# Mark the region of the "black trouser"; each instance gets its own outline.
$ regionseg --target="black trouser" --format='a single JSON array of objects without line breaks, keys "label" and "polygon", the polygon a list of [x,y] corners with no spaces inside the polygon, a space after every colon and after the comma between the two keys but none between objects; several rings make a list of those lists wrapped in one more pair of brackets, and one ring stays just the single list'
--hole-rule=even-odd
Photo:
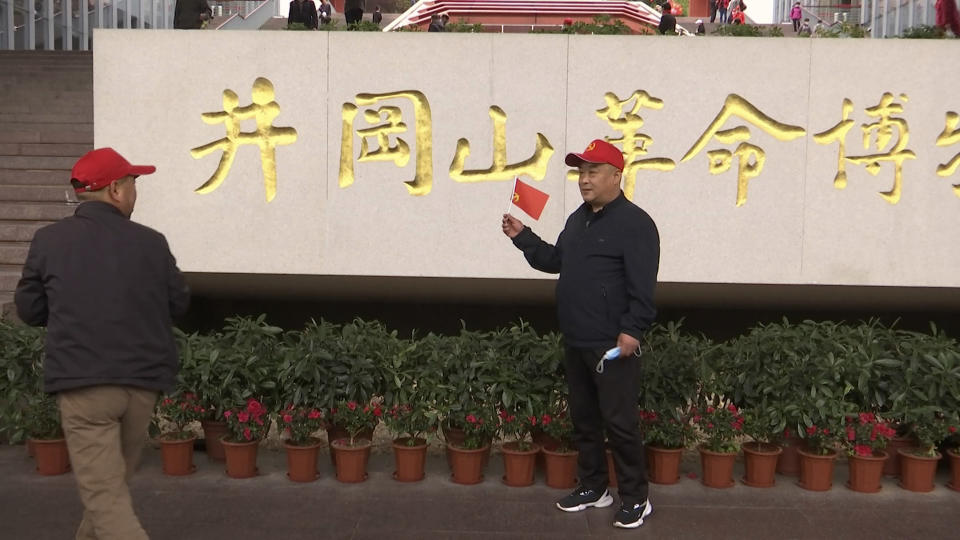
[{"label": "black trouser", "polygon": [[717,9],[716,4],[712,4],[710,7],[710,15],[709,22],[714,23],[716,19],[717,13]]},{"label": "black trouser", "polygon": [[639,373],[639,359],[635,356],[623,357],[605,362],[603,374],[597,373],[595,368],[606,349],[581,349],[567,346],[566,351],[565,366],[569,392],[569,407],[575,433],[574,437],[578,452],[578,472],[581,486],[602,491],[608,486],[608,473],[605,449],[605,430],[613,456],[620,498],[627,505],[647,501],[648,489],[644,448],[639,429],[638,409]]},{"label": "black trouser", "polygon": [[800,19],[792,19],[793,26],[794,30],[794,32],[798,32],[799,31],[800,23]]},{"label": "black trouser", "polygon": [[345,20],[346,24],[352,24],[361,22],[363,14],[363,9],[357,8],[352,8],[344,12]]}]

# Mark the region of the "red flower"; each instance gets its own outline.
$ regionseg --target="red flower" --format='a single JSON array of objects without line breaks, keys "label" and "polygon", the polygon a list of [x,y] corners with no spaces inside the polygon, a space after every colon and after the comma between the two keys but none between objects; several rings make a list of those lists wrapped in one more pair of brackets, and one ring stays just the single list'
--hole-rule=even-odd
[{"label": "red flower", "polygon": [[501,419],[506,419],[508,416],[508,414],[506,410],[505,409],[501,409],[498,414]]},{"label": "red flower", "polygon": [[238,421],[242,423],[246,423],[249,419],[249,415],[248,413],[244,411],[240,411],[237,416]]},{"label": "red flower", "polygon": [[551,416],[548,414],[544,414],[542,417],[541,424],[544,425],[548,425],[552,420]]},{"label": "red flower", "polygon": [[868,445],[854,445],[854,452],[859,456],[867,457],[873,455],[873,449]]},{"label": "red flower", "polygon": [[687,477],[691,479],[695,479],[699,476],[695,472],[691,471],[692,472],[687,473]]},{"label": "red flower", "polygon": [[711,414],[714,413],[714,409],[712,406],[708,406],[710,407],[707,407],[706,412],[707,414]]},{"label": "red flower", "polygon": [[531,425],[535,426],[536,424],[537,426],[537,417],[535,416],[530,416],[528,419]]},{"label": "red flower", "polygon": [[351,401],[347,403],[347,405],[348,409],[352,411],[356,409],[357,408],[357,404],[355,402]]},{"label": "red flower", "polygon": [[732,403],[730,403],[727,408],[728,411],[731,412],[736,413],[737,411],[737,407]]},{"label": "red flower", "polygon": [[823,427],[822,432],[824,435],[828,435],[830,434],[830,430],[828,428],[824,428]]},{"label": "red flower", "polygon": [[316,410],[311,410],[308,414],[308,418],[311,419],[316,419],[321,417],[322,416],[320,412]]},{"label": "red flower", "polygon": [[232,415],[232,411],[228,410],[223,413],[224,418],[229,419]]},{"label": "red flower", "polygon": [[474,424],[477,423],[477,419],[474,415],[470,414],[468,414],[465,419],[468,423]]},{"label": "red flower", "polygon": [[707,425],[707,429],[712,429],[714,428],[714,424],[712,423],[708,423]]},{"label": "red flower", "polygon": [[848,427],[847,430],[847,437],[848,441],[852,441],[855,440],[856,436],[855,431],[852,427]]},{"label": "red flower", "polygon": [[287,414],[286,414],[284,415],[283,416],[283,421],[288,424],[292,422],[293,421],[293,417],[291,415]]},{"label": "red flower", "polygon": [[950,426],[949,425],[948,430],[950,433],[956,433],[957,431],[957,427],[955,426]]},{"label": "red flower", "polygon": [[382,416],[382,409],[378,406],[376,407],[375,407],[373,411],[373,415],[378,418]]},{"label": "red flower", "polygon": [[246,440],[249,441],[252,439],[252,435],[250,430],[249,428],[245,428],[243,432],[243,434]]},{"label": "red flower", "polygon": [[817,431],[817,427],[815,425],[808,427],[806,430],[807,435],[812,436],[816,435]]}]

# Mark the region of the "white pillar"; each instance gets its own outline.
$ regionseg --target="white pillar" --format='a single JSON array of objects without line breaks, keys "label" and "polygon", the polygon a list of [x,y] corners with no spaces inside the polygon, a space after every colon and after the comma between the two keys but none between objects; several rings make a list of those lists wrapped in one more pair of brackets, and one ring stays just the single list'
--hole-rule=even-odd
[{"label": "white pillar", "polygon": [[[73,9],[72,11],[73,0],[63,0],[61,4],[62,8],[63,25],[62,50],[72,50],[72,25]],[[75,0],[78,2],[83,2],[86,0]]]},{"label": "white pillar", "polygon": [[14,31],[15,33],[14,16],[14,9],[13,0],[9,0],[5,5],[5,9],[4,20],[5,24],[3,29],[6,37],[5,43],[3,44],[5,49],[13,50],[15,46]]},{"label": "white pillar", "polygon": [[[90,33],[89,22],[89,7],[86,0],[79,0],[81,3],[81,10],[80,27],[81,33],[80,46],[80,50],[85,51],[89,50]],[[101,0],[97,0],[98,7]]]},{"label": "white pillar", "polygon": [[53,0],[45,0],[44,9],[45,13],[44,36],[44,50],[54,50],[55,34],[54,19]]}]

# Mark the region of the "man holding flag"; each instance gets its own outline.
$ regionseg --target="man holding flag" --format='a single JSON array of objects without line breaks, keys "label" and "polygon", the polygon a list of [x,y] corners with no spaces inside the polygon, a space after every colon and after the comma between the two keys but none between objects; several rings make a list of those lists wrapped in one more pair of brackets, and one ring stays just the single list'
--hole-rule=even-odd
[{"label": "man holding flag", "polygon": [[569,392],[569,408],[576,438],[580,487],[556,503],[561,510],[571,512],[612,505],[613,499],[609,493],[604,431],[612,451],[617,476],[621,506],[614,519],[614,527],[637,528],[653,510],[649,502],[644,450],[639,429],[638,412],[640,337],[655,319],[654,295],[659,263],[659,235],[655,224],[648,214],[625,198],[620,186],[624,160],[620,149],[603,140],[593,140],[584,152],[566,154],[566,165],[579,168],[579,186],[584,203],[570,215],[555,245],[548,244],[511,214],[503,214],[502,230],[521,251],[533,269],[560,274],[556,290],[559,326],[566,343],[565,368]]}]

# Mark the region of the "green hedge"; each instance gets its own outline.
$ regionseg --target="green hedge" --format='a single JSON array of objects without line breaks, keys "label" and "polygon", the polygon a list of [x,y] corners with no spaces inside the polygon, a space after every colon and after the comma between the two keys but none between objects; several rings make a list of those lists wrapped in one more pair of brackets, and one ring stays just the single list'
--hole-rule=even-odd
[{"label": "green hedge", "polygon": [[[273,412],[288,404],[329,408],[338,401],[382,399],[386,405],[405,403],[421,405],[435,424],[456,413],[481,407],[496,407],[523,414],[540,414],[564,407],[566,387],[562,374],[563,344],[558,333],[539,333],[524,321],[490,332],[463,329],[456,335],[399,336],[377,321],[356,320],[342,325],[326,321],[312,322],[301,330],[281,330],[260,317],[231,317],[219,332],[207,334],[177,332],[182,362],[176,391],[196,393],[214,418],[249,398],[257,398]],[[960,355],[956,341],[932,326],[929,333],[901,330],[872,321],[853,324],[807,321],[792,323],[786,320],[776,324],[760,324],[741,336],[719,343],[685,331],[678,321],[654,326],[643,339],[638,407],[655,411],[674,411],[721,396],[761,419],[770,435],[838,421],[850,413],[871,411],[908,425],[933,415],[955,418],[960,409]],[[40,389],[43,330],[0,324],[0,401],[0,434],[15,442],[42,428],[44,397]]]}]

